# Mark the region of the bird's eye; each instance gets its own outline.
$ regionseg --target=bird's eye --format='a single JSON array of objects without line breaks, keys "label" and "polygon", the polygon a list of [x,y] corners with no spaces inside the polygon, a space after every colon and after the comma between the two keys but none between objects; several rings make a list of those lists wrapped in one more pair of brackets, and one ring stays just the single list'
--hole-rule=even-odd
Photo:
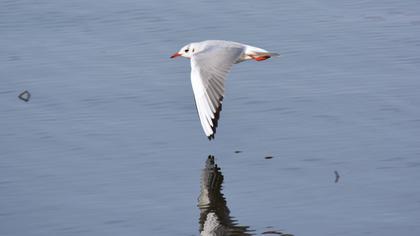
[{"label": "bird's eye", "polygon": [[185,49],[185,53],[188,53],[189,49]]}]

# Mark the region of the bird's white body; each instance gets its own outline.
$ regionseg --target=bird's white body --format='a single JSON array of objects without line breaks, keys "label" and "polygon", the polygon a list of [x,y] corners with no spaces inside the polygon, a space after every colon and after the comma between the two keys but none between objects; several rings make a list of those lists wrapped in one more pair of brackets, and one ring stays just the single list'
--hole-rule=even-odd
[{"label": "bird's white body", "polygon": [[209,139],[214,138],[219,116],[221,110],[224,93],[224,83],[226,76],[233,64],[239,63],[248,60],[253,60],[260,61],[265,60],[273,56],[277,56],[277,53],[271,53],[263,49],[235,42],[219,40],[209,40],[205,41],[191,43],[185,46],[178,52],[174,54],[171,58],[182,56],[191,59],[191,81],[198,113],[204,132]]},{"label": "bird's white body", "polygon": [[[242,54],[235,63],[238,63],[246,60],[250,60],[255,59],[249,55],[256,55],[256,53],[270,53],[263,49],[244,44],[239,43],[230,41],[216,40],[207,40],[200,42],[194,42],[189,44],[185,46],[180,50],[181,56],[189,58],[200,52],[202,52],[212,48],[224,48],[228,49],[233,48],[242,50]],[[187,49],[192,49],[187,52],[184,51]]]}]

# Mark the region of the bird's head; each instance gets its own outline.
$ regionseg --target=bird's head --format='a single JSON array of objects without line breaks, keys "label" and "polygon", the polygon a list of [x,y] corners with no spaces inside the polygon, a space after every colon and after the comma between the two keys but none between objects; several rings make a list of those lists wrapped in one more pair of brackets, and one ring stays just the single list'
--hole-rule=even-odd
[{"label": "bird's head", "polygon": [[186,45],[183,47],[177,52],[170,57],[173,58],[180,56],[188,58],[191,58],[195,51],[195,48],[193,44],[192,43],[187,45]]}]

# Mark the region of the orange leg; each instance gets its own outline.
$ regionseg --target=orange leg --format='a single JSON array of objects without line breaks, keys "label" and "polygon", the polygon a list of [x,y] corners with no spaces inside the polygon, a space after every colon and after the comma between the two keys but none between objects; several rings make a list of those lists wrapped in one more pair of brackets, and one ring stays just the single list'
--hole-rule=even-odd
[{"label": "orange leg", "polygon": [[259,61],[261,61],[271,58],[271,56],[267,55],[263,55],[265,56],[251,56],[254,60]]}]

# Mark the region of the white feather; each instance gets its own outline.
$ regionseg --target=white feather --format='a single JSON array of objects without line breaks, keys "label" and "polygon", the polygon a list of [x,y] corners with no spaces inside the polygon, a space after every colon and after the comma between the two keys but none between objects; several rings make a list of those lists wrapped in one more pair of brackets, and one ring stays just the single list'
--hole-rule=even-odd
[{"label": "white feather", "polygon": [[201,47],[199,52],[198,52],[191,57],[191,81],[197,108],[202,126],[207,136],[210,136],[214,134],[215,122],[213,122],[216,113],[221,105],[224,93],[224,82],[227,74],[231,68],[243,54],[245,47],[241,45],[216,45],[208,44],[203,47]]}]

